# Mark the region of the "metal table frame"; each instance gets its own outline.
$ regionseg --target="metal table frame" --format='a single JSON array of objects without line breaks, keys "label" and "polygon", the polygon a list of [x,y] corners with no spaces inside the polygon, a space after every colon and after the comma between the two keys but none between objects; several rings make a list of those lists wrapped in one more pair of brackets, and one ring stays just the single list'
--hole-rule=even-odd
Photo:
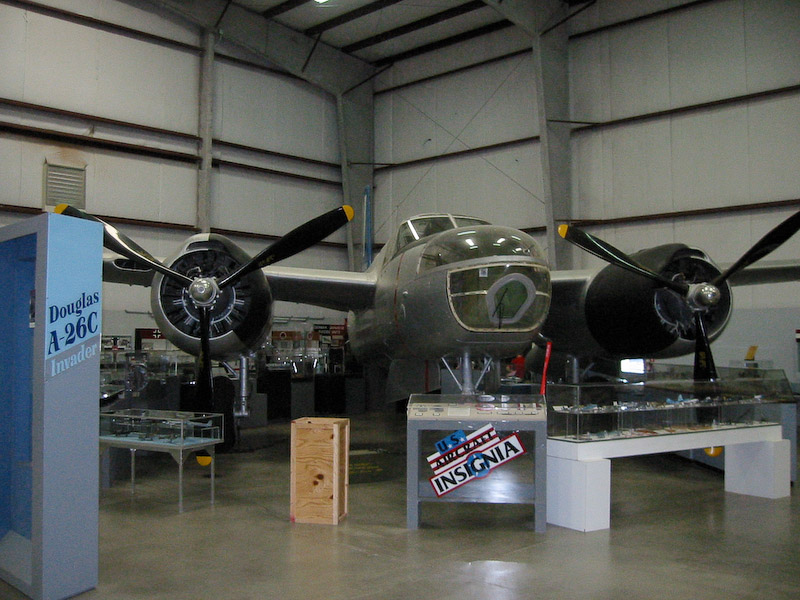
[{"label": "metal table frame", "polygon": [[458,430],[473,431],[491,423],[498,432],[526,431],[534,433],[534,484],[519,484],[509,491],[508,503],[533,504],[535,512],[535,532],[542,533],[546,531],[547,517],[546,500],[547,496],[546,483],[547,465],[547,419],[535,420],[510,420],[506,419],[494,421],[483,419],[448,419],[426,420],[408,418],[407,425],[407,529],[415,529],[419,528],[419,511],[421,502],[489,502],[478,495],[471,493],[468,484],[442,497],[437,497],[427,480],[420,480],[419,464],[421,432],[429,430],[440,431],[453,431]]},{"label": "metal table frame", "polygon": [[210,472],[210,504],[215,504],[215,454],[214,445],[222,443],[222,439],[215,439],[200,443],[184,444],[167,443],[147,440],[134,440],[129,438],[112,436],[100,436],[99,442],[101,455],[106,448],[111,447],[129,449],[131,459],[131,494],[135,494],[135,454],[137,450],[164,452],[169,453],[178,464],[178,499],[179,513],[183,513],[183,467],[187,458],[197,451],[206,450],[211,457]]}]

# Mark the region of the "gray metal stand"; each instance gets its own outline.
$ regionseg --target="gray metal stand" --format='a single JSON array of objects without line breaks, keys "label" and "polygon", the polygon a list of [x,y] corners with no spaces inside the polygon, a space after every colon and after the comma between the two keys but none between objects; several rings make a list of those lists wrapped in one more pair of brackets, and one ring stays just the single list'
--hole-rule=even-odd
[{"label": "gray metal stand", "polygon": [[131,487],[131,494],[135,494],[135,454],[137,450],[143,450],[159,452],[165,452],[171,455],[178,465],[178,507],[179,513],[183,513],[183,469],[186,459],[194,453],[200,450],[206,450],[211,457],[210,470],[210,502],[213,506],[215,502],[215,445],[222,442],[218,439],[207,442],[177,447],[173,444],[168,444],[149,441],[136,441],[125,438],[115,438],[101,435],[100,442],[100,448],[101,454],[107,447],[125,448],[130,451]]},{"label": "gray metal stand", "polygon": [[[480,402],[487,397],[451,395],[421,395],[412,395],[408,406],[407,437],[407,528],[415,529],[419,528],[420,504],[426,502],[516,503],[534,505],[535,514],[535,532],[545,532],[547,519],[546,500],[546,462],[547,432],[546,409],[542,396],[498,396],[495,402]],[[420,479],[420,451],[427,456],[437,448],[420,448],[420,439],[423,431],[462,431],[468,435],[490,424],[499,432],[533,432],[534,448],[525,449],[534,455],[533,484],[506,480],[489,490],[485,489],[484,482],[469,482],[438,497],[429,481]],[[463,452],[463,456],[468,457],[476,453]]]}]

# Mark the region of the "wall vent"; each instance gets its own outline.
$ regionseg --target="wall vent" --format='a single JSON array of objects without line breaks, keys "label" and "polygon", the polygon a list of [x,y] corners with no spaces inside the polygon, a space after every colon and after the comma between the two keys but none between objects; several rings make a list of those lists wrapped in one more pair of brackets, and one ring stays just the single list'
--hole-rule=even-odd
[{"label": "wall vent", "polygon": [[44,164],[44,190],[45,206],[55,206],[65,203],[81,209],[85,209],[86,169],[48,163]]}]

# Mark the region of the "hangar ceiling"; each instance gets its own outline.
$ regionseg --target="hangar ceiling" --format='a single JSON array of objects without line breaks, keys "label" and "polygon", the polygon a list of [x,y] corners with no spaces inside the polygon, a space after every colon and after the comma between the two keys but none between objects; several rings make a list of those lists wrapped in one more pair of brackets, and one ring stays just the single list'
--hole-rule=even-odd
[{"label": "hangar ceiling", "polygon": [[[234,0],[228,3],[244,8],[373,65],[380,67],[455,43],[514,26],[511,21],[483,0],[330,0],[323,2],[312,0]],[[577,6],[592,3],[584,0],[568,0],[565,4]]]}]

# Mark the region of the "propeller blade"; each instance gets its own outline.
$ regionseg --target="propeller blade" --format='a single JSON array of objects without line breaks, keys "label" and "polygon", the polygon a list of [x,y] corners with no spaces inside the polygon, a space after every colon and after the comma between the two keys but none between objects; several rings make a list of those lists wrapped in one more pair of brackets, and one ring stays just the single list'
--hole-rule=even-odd
[{"label": "propeller blade", "polygon": [[741,257],[723,273],[716,277],[711,283],[718,287],[734,274],[764,257],[779,247],[796,233],[800,228],[800,210],[774,228],[763,237]]},{"label": "propeller blade", "polygon": [[694,310],[695,330],[696,334],[694,364],[693,379],[700,381],[713,381],[718,378],[708,338],[702,311]]},{"label": "propeller blade", "polygon": [[209,307],[203,306],[198,306],[201,347],[198,357],[197,379],[195,389],[195,400],[197,404],[207,411],[211,411],[213,407],[213,388],[212,365],[210,354],[210,329],[211,323]]},{"label": "propeller blade", "polygon": [[165,266],[135,242],[110,224],[88,213],[67,204],[60,204],[55,209],[56,213],[100,223],[103,227],[103,245],[107,248],[140,264],[161,273],[178,281],[184,285],[188,285],[192,283],[191,279]]},{"label": "propeller blade", "polygon": [[604,241],[574,227],[563,224],[558,227],[559,236],[594,255],[612,264],[650,279],[665,287],[685,296],[689,290],[688,284],[678,282],[668,279],[660,274],[645,267],[635,261],[623,252]]},{"label": "propeller blade", "polygon": [[233,284],[242,277],[257,269],[262,268],[298,253],[310,247],[327,237],[352,219],[354,215],[353,209],[347,204],[317,217],[296,228],[288,233],[255,256],[248,262],[219,282],[220,288]]}]

